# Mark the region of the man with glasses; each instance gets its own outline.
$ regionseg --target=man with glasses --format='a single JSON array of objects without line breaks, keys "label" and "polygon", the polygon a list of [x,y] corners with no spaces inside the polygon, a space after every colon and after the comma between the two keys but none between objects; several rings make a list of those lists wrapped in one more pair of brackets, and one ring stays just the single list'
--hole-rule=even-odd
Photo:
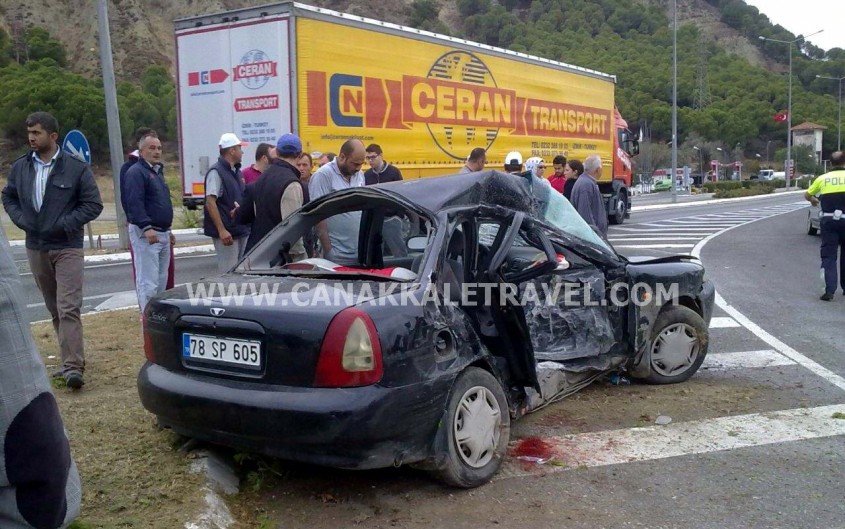
[{"label": "man with glasses", "polygon": [[[365,185],[370,185],[403,180],[400,170],[384,160],[382,148],[378,144],[372,143],[367,148],[365,157],[371,168],[364,173]],[[403,235],[403,222],[397,211],[390,211],[384,219],[382,234],[385,244],[393,256],[399,257],[407,255],[407,247]]]}]

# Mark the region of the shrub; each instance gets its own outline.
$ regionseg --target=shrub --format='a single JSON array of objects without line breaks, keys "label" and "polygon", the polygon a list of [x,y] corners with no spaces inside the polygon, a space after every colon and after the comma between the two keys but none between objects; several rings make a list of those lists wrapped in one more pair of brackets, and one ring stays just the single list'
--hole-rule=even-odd
[{"label": "shrub", "polygon": [[735,198],[760,195],[773,193],[775,188],[770,186],[757,185],[749,188],[721,189],[716,191],[713,197],[717,199],[728,198]]},{"label": "shrub", "polygon": [[707,182],[703,184],[704,192],[713,193],[717,192],[720,190],[731,190],[738,189],[742,188],[742,182],[736,181],[725,181],[721,182]]}]

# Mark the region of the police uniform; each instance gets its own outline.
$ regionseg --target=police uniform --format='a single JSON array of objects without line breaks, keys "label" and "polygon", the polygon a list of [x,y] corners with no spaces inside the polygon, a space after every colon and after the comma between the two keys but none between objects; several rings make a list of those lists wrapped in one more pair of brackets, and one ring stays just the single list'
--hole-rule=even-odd
[{"label": "police uniform", "polygon": [[839,277],[840,285],[845,293],[845,167],[838,167],[816,178],[806,192],[810,195],[817,195],[821,206],[820,226],[821,230],[821,262],[825,280],[825,293],[831,296],[835,293],[837,282],[837,262],[838,250],[842,248],[842,257],[839,262]]}]

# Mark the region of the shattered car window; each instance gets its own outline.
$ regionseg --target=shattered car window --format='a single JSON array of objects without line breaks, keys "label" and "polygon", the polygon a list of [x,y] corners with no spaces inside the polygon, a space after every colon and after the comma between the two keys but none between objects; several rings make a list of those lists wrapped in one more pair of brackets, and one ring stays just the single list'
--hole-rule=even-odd
[{"label": "shattered car window", "polygon": [[235,271],[243,273],[269,273],[276,275],[324,276],[328,274],[358,275],[370,277],[376,275],[398,280],[415,280],[426,249],[409,243],[410,239],[421,236],[431,238],[434,230],[429,220],[385,197],[359,196],[349,195],[345,197],[324,202],[317,208],[306,212],[298,211],[284,221],[250,251]]}]

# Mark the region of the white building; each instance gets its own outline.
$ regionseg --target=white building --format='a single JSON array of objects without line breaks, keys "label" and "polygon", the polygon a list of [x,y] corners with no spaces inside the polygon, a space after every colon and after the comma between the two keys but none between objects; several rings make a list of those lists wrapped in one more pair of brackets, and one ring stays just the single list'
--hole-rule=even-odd
[{"label": "white building", "polygon": [[809,122],[805,122],[792,128],[793,140],[793,146],[804,145],[810,147],[815,156],[816,163],[821,163],[821,157],[823,132],[828,127]]}]

